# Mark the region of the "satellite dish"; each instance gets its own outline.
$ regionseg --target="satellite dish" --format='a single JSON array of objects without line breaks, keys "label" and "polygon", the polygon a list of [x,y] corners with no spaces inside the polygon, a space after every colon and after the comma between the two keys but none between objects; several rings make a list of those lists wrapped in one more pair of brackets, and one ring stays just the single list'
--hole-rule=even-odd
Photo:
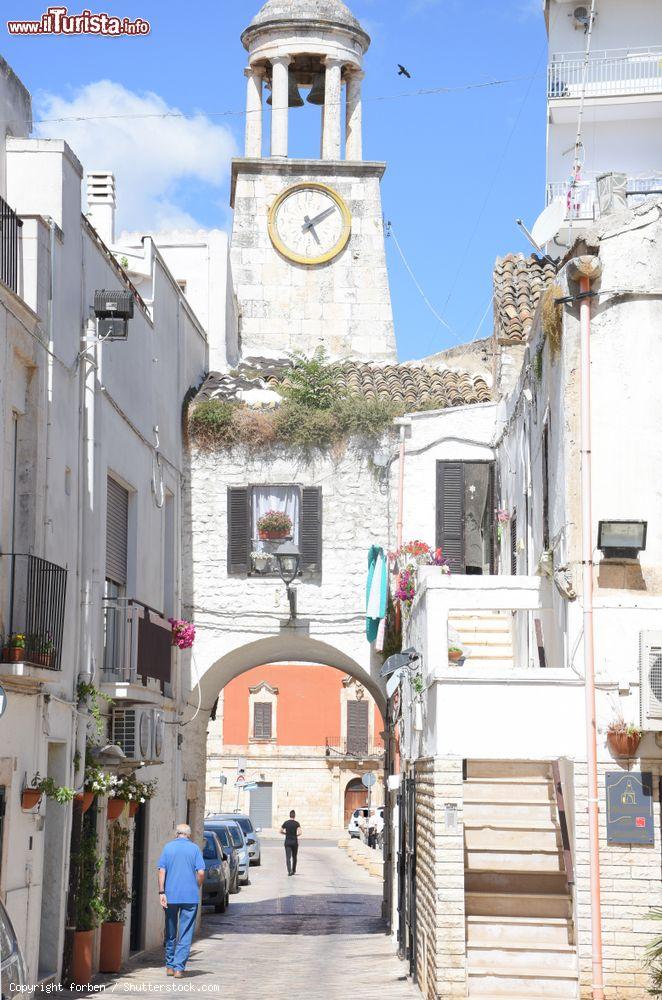
[{"label": "satellite dish", "polygon": [[532,229],[531,234],[533,241],[541,248],[550,241],[557,235],[565,220],[566,212],[566,201],[562,198],[556,198],[546,207],[538,217]]}]

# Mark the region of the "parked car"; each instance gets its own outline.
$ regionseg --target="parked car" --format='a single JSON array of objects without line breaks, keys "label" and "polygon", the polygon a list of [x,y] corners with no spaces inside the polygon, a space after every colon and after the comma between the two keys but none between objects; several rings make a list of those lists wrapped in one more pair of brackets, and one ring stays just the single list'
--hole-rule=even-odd
[{"label": "parked car", "polygon": [[2,1000],[6,1000],[20,993],[28,991],[27,973],[24,958],[10,919],[4,906],[0,902],[0,987]]},{"label": "parked car", "polygon": [[[369,809],[366,807],[359,807],[354,810],[349,820],[347,830],[350,838],[360,838],[361,834],[361,831],[358,820],[362,814],[365,819],[367,824]],[[383,818],[384,816],[384,806],[377,807],[378,814]]]},{"label": "parked car", "polygon": [[238,880],[239,884],[247,884],[249,880],[249,868],[250,862],[247,844],[240,826],[235,820],[217,820],[213,817],[206,817],[204,825],[206,830],[215,830],[220,826],[225,827],[228,831],[232,844],[236,850],[238,859]]},{"label": "parked car", "polygon": [[213,905],[217,913],[224,912],[229,902],[230,873],[228,863],[225,859],[221,844],[217,836],[213,831],[205,830],[204,834],[203,857],[205,865],[205,875],[202,887],[202,905]]},{"label": "parked car", "polygon": [[223,814],[217,814],[209,818],[228,820],[237,822],[241,828],[248,846],[250,863],[255,866],[260,866],[261,862],[261,846],[258,834],[260,831],[254,827],[252,821],[248,815],[240,813],[227,813]]},{"label": "parked car", "polygon": [[224,856],[229,866],[230,882],[229,890],[230,894],[235,894],[239,892],[239,864],[237,851],[232,842],[229,831],[225,826],[220,825],[214,828],[214,832],[217,836],[222,848]]}]

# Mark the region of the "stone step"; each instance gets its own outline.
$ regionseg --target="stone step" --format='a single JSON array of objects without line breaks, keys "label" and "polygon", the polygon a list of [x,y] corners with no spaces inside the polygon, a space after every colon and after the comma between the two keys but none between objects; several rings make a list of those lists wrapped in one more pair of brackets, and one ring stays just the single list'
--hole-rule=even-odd
[{"label": "stone step", "polygon": [[482,968],[497,971],[500,976],[508,972],[516,973],[520,970],[533,966],[547,969],[566,970],[577,973],[577,960],[576,949],[570,945],[546,944],[534,944],[530,942],[516,942],[508,941],[498,945],[494,942],[469,945],[467,949],[467,964],[475,969]]},{"label": "stone step", "polygon": [[557,830],[551,820],[544,820],[537,827],[533,822],[520,824],[514,823],[500,825],[490,822],[476,824],[464,821],[465,845],[467,850],[474,851],[482,850],[499,852],[520,851],[524,849],[534,851],[553,852],[559,849],[559,839]]},{"label": "stone step", "polygon": [[520,845],[519,849],[503,850],[488,850],[472,849],[467,844],[465,867],[465,871],[477,871],[507,872],[512,871],[549,873],[562,871],[562,863],[559,851],[556,846],[551,850],[547,851],[531,848],[528,839],[525,847]]},{"label": "stone step", "polygon": [[474,799],[465,795],[464,804],[464,820],[475,826],[481,823],[490,822],[495,826],[500,827],[512,820],[524,821],[547,822],[554,823],[556,807],[551,801],[541,801],[534,799],[526,799],[515,802],[505,802],[499,799]]},{"label": "stone step", "polygon": [[554,969],[532,965],[510,974],[505,970],[503,975],[497,970],[482,969],[474,966],[467,966],[468,996],[496,996],[512,998],[533,997],[578,997],[578,980],[577,971],[570,969]]},{"label": "stone step", "polygon": [[516,776],[521,777],[539,776],[551,780],[551,766],[549,761],[525,760],[518,761],[484,760],[475,759],[467,761],[467,775],[468,779],[479,778],[507,778]]},{"label": "stone step", "polygon": [[490,635],[495,637],[504,636],[511,636],[512,632],[511,623],[508,621],[496,619],[487,619],[457,620],[449,618],[449,625],[458,632],[468,635]]},{"label": "stone step", "polygon": [[534,892],[524,893],[499,893],[494,891],[474,890],[465,890],[465,911],[467,915],[527,917],[552,917],[569,919],[571,915],[571,901],[567,893],[538,893]]},{"label": "stone step", "polygon": [[478,801],[499,801],[505,804],[523,801],[539,801],[549,803],[551,799],[551,791],[550,784],[544,777],[529,777],[491,778],[469,778],[464,785],[464,800],[473,802]]},{"label": "stone step", "polygon": [[517,871],[512,869],[507,871],[476,870],[465,872],[465,892],[492,892],[496,894],[528,894],[551,895],[567,893],[567,880],[564,872],[560,871],[547,872],[531,871]]},{"label": "stone step", "polygon": [[508,946],[511,942],[532,945],[537,948],[543,945],[551,947],[560,946],[570,946],[572,942],[572,923],[567,917],[541,917],[494,915],[480,915],[474,914],[466,917],[466,929],[468,946],[483,944],[488,945]]}]

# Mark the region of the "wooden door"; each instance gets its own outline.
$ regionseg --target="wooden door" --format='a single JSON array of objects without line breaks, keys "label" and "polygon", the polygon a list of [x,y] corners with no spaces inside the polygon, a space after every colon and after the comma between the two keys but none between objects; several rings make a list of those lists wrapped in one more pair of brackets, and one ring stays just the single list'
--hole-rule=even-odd
[{"label": "wooden door", "polygon": [[347,826],[350,818],[356,808],[367,808],[367,790],[360,780],[356,779],[351,781],[348,785],[345,792],[344,813],[344,825]]}]

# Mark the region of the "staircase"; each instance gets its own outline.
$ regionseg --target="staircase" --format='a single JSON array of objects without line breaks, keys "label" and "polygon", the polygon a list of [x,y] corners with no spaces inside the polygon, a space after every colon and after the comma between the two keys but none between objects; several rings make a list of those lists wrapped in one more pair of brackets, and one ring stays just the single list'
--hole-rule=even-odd
[{"label": "staircase", "polygon": [[480,667],[513,669],[512,625],[513,617],[511,611],[482,611],[480,612],[458,612],[449,614],[449,626],[458,633],[463,646],[468,650],[466,665]]},{"label": "staircase", "polygon": [[578,998],[577,960],[572,919],[572,899],[565,875],[561,835],[551,766],[548,762],[468,761],[464,793],[465,895],[468,996],[489,1000],[506,997],[521,1000],[537,998]]}]

